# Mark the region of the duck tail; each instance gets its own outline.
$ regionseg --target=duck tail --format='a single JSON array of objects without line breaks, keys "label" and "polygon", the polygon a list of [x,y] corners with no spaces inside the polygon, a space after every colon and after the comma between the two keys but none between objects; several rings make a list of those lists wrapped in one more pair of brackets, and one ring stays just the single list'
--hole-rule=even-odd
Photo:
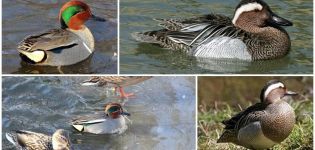
[{"label": "duck tail", "polygon": [[83,125],[73,124],[72,123],[72,127],[78,131],[81,132],[85,131],[84,130],[84,126]]},{"label": "duck tail", "polygon": [[11,143],[16,146],[18,145],[17,135],[16,132],[12,132],[14,131],[10,132],[9,132],[5,134],[7,140]]},{"label": "duck tail", "polygon": [[148,43],[154,43],[159,44],[162,39],[160,38],[163,38],[166,33],[166,30],[164,29],[162,30],[151,31],[145,32],[136,32],[131,34],[131,35],[136,41]]}]

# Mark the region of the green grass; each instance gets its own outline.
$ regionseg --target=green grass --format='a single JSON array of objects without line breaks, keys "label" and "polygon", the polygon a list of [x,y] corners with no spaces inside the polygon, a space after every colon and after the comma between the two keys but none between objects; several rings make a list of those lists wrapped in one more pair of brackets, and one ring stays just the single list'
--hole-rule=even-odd
[{"label": "green grass", "polygon": [[[220,144],[216,143],[217,140],[222,133],[224,127],[221,121],[228,119],[233,115],[239,112],[241,109],[235,109],[231,108],[228,104],[223,105],[225,106],[215,109],[211,109],[207,110],[201,107],[199,108],[198,121],[198,149],[204,150],[209,149],[218,149],[222,150],[229,149],[244,149],[244,148],[230,143],[226,143]],[[272,150],[285,150],[289,149],[300,150],[304,150],[313,149],[313,101],[306,97],[305,100],[299,101],[290,102],[291,106],[295,109],[296,117],[296,123],[292,132],[288,138],[280,144],[273,147]]]}]

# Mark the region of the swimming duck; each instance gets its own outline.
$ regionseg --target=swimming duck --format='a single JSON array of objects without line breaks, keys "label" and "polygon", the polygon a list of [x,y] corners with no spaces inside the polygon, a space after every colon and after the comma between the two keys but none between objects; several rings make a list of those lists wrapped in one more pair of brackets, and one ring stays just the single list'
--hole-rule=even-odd
[{"label": "swimming duck", "polygon": [[234,17],[231,19],[223,15],[211,14],[195,18],[185,19],[156,19],[164,29],[153,31],[131,34],[135,39],[142,42],[155,43],[160,45],[163,47],[175,50],[180,50],[184,51],[190,55],[200,58],[229,59],[235,59],[249,61],[273,59],[283,57],[288,53],[291,46],[289,35],[281,26],[292,26],[293,24],[289,21],[276,15],[264,1],[260,0],[241,0],[235,10]]},{"label": "swimming duck", "polygon": [[71,0],[63,5],[61,9],[59,14],[59,18],[61,25],[61,29],[53,29],[43,33],[26,37],[23,41],[19,43],[17,50],[18,50],[22,59],[23,60],[31,64],[37,65],[54,66],[63,66],[75,64],[84,60],[88,58],[94,51],[94,38],[89,28],[83,24],[90,18],[97,21],[105,21],[105,19],[92,15],[91,11],[89,7],[86,3],[79,1],[75,0]]},{"label": "swimming duck", "polygon": [[69,134],[66,130],[60,129],[59,129],[51,136],[45,135],[45,134],[28,131],[22,130],[15,131],[8,133],[6,133],[6,137],[11,143],[15,145],[17,149],[22,150],[71,150]]},{"label": "swimming duck", "polygon": [[153,78],[150,76],[94,76],[87,80],[82,83],[83,86],[97,85],[98,86],[114,86],[116,90],[118,87],[120,94],[120,96],[123,98],[127,98],[135,95],[132,93],[125,93],[123,87],[124,87],[137,84],[148,79]]},{"label": "swimming duck", "polygon": [[241,112],[232,117],[231,119],[223,121],[223,123],[225,126],[225,130],[217,142],[220,143],[232,142],[233,143],[251,149],[265,149],[273,147],[275,144],[279,144],[288,137],[293,129],[295,122],[295,116],[294,109],[285,101],[288,97],[293,96],[298,94],[292,91],[288,91],[283,83],[277,80],[270,80],[265,86],[262,90],[260,96],[261,102],[249,107]]},{"label": "swimming duck", "polygon": [[126,131],[128,127],[125,118],[125,116],[130,116],[130,114],[124,111],[120,103],[107,103],[105,106],[105,112],[98,112],[94,114],[84,115],[86,116],[80,116],[72,120],[72,125],[77,131],[82,132],[86,132],[96,134],[120,134]]}]

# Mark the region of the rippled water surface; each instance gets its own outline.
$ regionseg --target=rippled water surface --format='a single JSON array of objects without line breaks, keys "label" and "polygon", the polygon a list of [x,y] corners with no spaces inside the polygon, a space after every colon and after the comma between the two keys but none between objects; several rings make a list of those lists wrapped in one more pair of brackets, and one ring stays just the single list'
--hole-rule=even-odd
[{"label": "rippled water surface", "polygon": [[16,73],[20,74],[37,73],[105,73],[109,74],[117,72],[117,60],[113,56],[117,51],[117,0],[84,0],[91,8],[93,13],[96,15],[107,19],[107,22],[103,22],[87,21],[86,25],[89,27],[95,39],[95,51],[93,57],[78,64],[61,68],[61,71],[54,67],[37,67],[22,63],[17,51],[17,44],[27,36],[33,34],[37,34],[47,30],[60,27],[58,19],[59,10],[64,3],[69,0],[4,0],[2,4],[3,9],[2,22],[3,33],[2,38],[2,55],[3,73]]},{"label": "rippled water surface", "polygon": [[285,73],[312,73],[313,63],[313,43],[312,38],[313,28],[312,13],[313,4],[311,0],[265,0],[270,6],[275,13],[293,22],[294,26],[285,28],[290,35],[292,47],[290,53],[286,57],[276,60],[252,62],[238,62],[203,60],[197,60],[193,57],[189,57],[179,52],[172,52],[155,45],[140,43],[135,41],[130,34],[134,32],[138,32],[161,29],[152,18],[186,18],[211,13],[217,13],[232,17],[235,7],[239,1],[237,0],[158,0],[148,0],[144,2],[141,0],[126,0],[121,2],[121,25],[120,47],[121,59],[120,64],[122,73],[211,73]]},{"label": "rippled water surface", "polygon": [[70,131],[70,137],[75,149],[88,150],[121,149],[195,149],[195,79],[192,77],[154,77],[141,83],[125,88],[126,92],[131,92],[135,93],[136,97],[128,100],[123,107],[132,115],[129,118],[131,122],[126,132],[120,135],[103,135],[81,134],[70,127],[69,122],[73,116],[84,114],[91,113],[97,110],[101,110],[103,105],[108,102],[119,102],[120,100],[110,88],[90,87],[83,87],[79,84],[88,77],[4,77],[3,81],[2,124],[2,149],[8,150],[13,148],[11,144],[5,139],[4,133],[13,130],[23,129],[46,133],[53,133],[56,129],[61,128]]}]

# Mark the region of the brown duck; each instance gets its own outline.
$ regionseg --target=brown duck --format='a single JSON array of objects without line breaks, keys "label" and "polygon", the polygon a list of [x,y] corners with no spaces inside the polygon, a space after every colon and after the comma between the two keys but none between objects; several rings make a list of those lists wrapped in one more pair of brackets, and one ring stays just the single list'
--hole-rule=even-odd
[{"label": "brown duck", "polygon": [[82,85],[87,86],[91,85],[104,86],[115,87],[115,90],[116,92],[118,87],[120,94],[120,96],[123,98],[127,98],[135,95],[132,93],[125,93],[123,88],[127,86],[134,85],[146,80],[152,78],[151,76],[94,76],[87,80],[82,83]]}]

